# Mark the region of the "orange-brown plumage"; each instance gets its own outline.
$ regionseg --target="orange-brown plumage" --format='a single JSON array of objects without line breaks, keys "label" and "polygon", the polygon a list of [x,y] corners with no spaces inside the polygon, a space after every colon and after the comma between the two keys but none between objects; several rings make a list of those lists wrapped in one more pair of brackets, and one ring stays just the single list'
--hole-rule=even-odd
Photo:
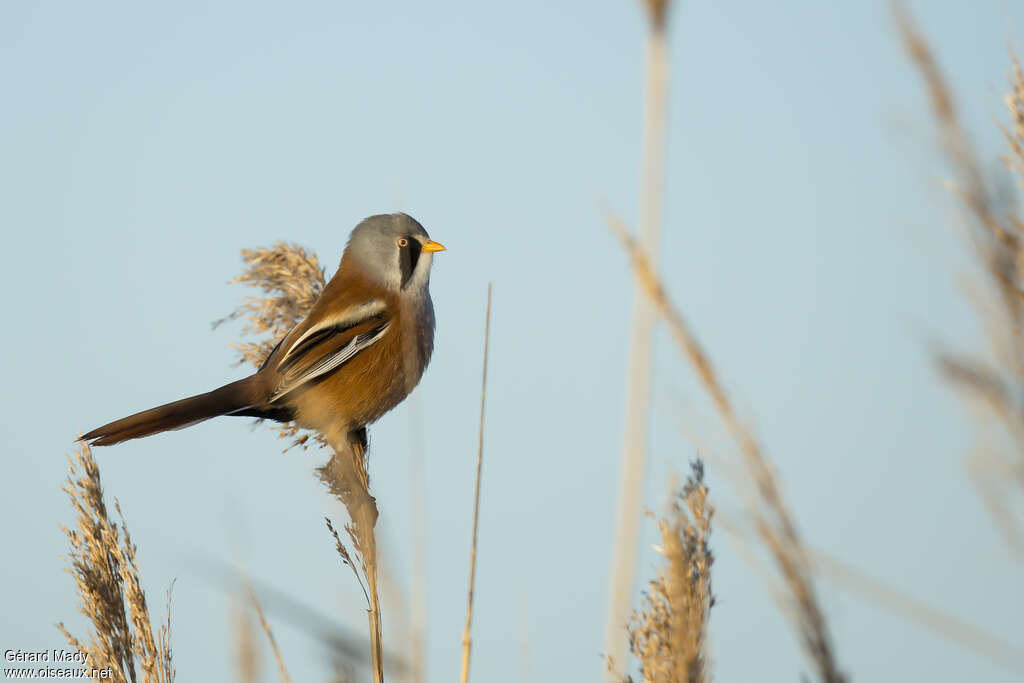
[{"label": "orange-brown plumage", "polygon": [[[312,382],[286,399],[286,403],[293,408],[301,426],[318,431],[331,442],[358,427],[371,423],[400,403],[417,384],[429,360],[432,345],[423,345],[415,323],[416,311],[394,294],[388,292],[382,296],[385,314],[391,325],[380,339],[322,380]],[[338,275],[331,281],[306,322],[296,327],[289,337],[299,338],[310,327],[309,320],[323,318],[364,302],[379,293],[357,264],[343,264]],[[371,330],[376,320],[354,327],[349,334],[353,335]]]}]

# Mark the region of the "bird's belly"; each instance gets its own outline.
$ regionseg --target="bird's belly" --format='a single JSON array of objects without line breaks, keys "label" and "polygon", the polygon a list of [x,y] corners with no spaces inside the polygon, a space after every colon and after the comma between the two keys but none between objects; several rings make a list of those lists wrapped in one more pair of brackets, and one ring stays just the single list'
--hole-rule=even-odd
[{"label": "bird's belly", "polygon": [[296,419],[300,426],[318,431],[331,441],[336,437],[375,421],[402,401],[418,383],[423,370],[420,363],[412,362],[404,352],[400,339],[401,335],[387,333],[380,341],[358,354],[335,371],[299,390],[288,402],[295,410]]}]

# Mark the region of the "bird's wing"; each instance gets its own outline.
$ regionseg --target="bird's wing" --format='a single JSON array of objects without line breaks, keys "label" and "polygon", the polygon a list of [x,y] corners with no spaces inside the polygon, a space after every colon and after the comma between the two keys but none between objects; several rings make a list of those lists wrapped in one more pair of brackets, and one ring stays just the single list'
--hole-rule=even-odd
[{"label": "bird's wing", "polygon": [[388,330],[391,324],[391,317],[383,301],[376,300],[347,308],[332,316],[327,317],[305,331],[293,341],[286,340],[287,350],[281,352],[275,368],[281,379],[270,398],[273,403],[302,385],[334,370],[379,340]]}]

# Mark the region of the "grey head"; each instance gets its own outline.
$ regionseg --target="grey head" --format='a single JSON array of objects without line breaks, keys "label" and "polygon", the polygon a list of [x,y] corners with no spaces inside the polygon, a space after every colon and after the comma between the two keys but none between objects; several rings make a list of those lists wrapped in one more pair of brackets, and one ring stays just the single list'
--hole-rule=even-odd
[{"label": "grey head", "polygon": [[359,223],[351,233],[343,258],[343,263],[351,259],[367,275],[381,285],[393,290],[410,294],[418,294],[427,289],[433,253],[444,250],[445,246],[431,240],[427,232],[419,222],[404,213],[372,215]]}]

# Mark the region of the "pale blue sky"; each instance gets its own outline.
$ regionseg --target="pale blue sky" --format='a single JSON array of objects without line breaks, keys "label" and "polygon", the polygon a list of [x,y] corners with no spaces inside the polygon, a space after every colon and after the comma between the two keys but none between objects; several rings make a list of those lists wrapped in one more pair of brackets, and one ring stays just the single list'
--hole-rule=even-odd
[{"label": "pale blue sky", "polygon": [[[485,287],[495,283],[491,376],[474,637],[474,681],[520,681],[523,631],[533,681],[596,680],[600,667],[620,446],[630,281],[624,258],[601,221],[602,198],[632,220],[639,188],[643,20],[636,3],[536,2],[515,3],[132,3],[10,2],[0,5],[0,220],[5,240],[2,275],[7,302],[4,481],[0,649],[59,647],[58,619],[82,633],[58,525],[73,519],[60,488],[73,435],[117,417],[241,377],[229,345],[238,329],[209,330],[248,291],[225,284],[240,270],[239,249],[286,239],[314,248],[331,273],[351,227],[368,214],[405,209],[450,249],[435,260],[432,288],[438,321],[435,358],[414,397],[372,428],[371,466],[392,573],[407,595],[412,554],[412,400],[423,418],[429,594],[429,672],[433,682],[457,676],[468,559]],[[960,405],[935,377],[925,342],[934,336],[964,349],[980,349],[977,325],[955,281],[965,265],[921,84],[903,56],[885,2],[702,2],[685,2],[673,14],[669,173],[663,265],[669,288],[708,348],[744,413],[762,435],[808,541],[920,598],[1009,639],[1020,648],[1021,578],[965,475],[963,461],[973,434]],[[281,451],[282,442],[242,420],[222,420],[97,452],[108,494],[122,501],[153,604],[176,576],[173,629],[179,681],[228,680],[231,669],[229,601],[207,567],[241,556],[254,576],[364,633],[361,593],[334,554],[321,517],[344,518],[310,475],[319,455]],[[999,153],[1008,41],[1020,36],[1024,9],[1013,2],[918,2],[916,12],[950,76],[972,135],[989,159]],[[839,659],[854,680],[1011,681],[1012,674],[823,582],[822,599],[835,631]],[[711,643],[717,681],[795,680],[808,666],[760,578],[718,533]],[[726,444],[667,336],[658,348],[648,505],[663,501],[669,476],[695,454],[678,425],[687,425],[716,447]],[[303,633],[271,615],[294,680],[325,680],[323,654]],[[711,495],[730,511],[738,508],[722,470],[710,466]],[[400,611],[385,615],[386,642],[401,649]],[[645,543],[640,572],[649,573],[657,558]]]}]

